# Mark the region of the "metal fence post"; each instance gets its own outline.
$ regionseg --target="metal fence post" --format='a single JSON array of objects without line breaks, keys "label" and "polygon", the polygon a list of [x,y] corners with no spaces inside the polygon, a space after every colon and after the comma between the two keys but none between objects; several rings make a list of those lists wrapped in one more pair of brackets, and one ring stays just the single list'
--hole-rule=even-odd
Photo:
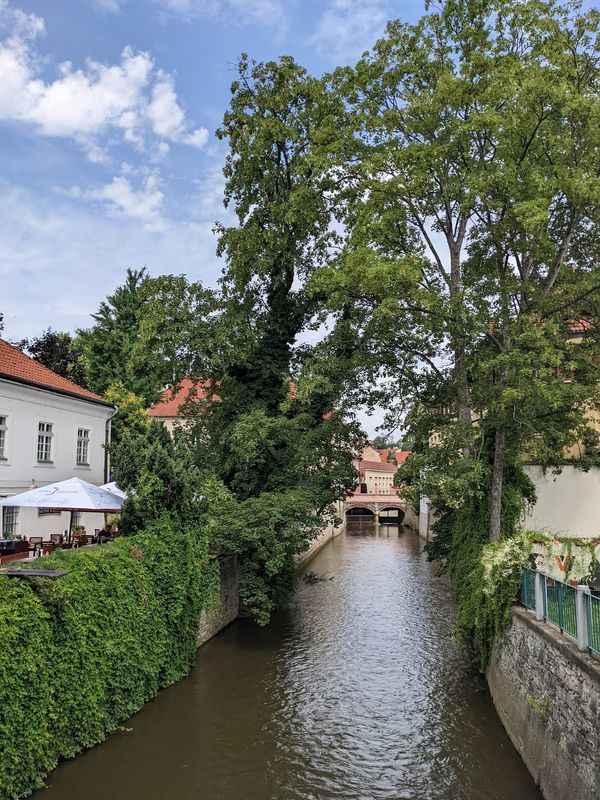
[{"label": "metal fence post", "polygon": [[590,594],[590,590],[588,586],[577,585],[576,606],[577,638],[578,650],[584,652],[588,650],[590,642],[589,643],[588,621],[587,608],[588,598]]},{"label": "metal fence post", "polygon": [[544,621],[544,609],[543,588],[544,574],[536,570],[535,577],[535,610],[536,620],[540,621]]}]

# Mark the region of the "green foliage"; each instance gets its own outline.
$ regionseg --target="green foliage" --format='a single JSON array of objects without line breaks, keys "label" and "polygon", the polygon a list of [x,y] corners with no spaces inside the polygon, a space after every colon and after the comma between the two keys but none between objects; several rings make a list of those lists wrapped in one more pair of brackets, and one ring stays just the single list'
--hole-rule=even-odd
[{"label": "green foliage", "polygon": [[77,348],[75,341],[68,332],[57,332],[49,328],[40,336],[29,339],[24,339],[14,344],[20,349],[47,368],[83,387],[87,387],[85,369],[81,354]]},{"label": "green foliage", "polygon": [[264,491],[256,497],[239,500],[218,481],[214,479],[202,486],[209,508],[207,528],[213,545],[221,552],[238,555],[240,562],[240,603],[251,611],[257,622],[262,625],[267,624],[274,610],[291,595],[296,577],[296,557],[307,549],[310,542],[323,528],[325,518],[314,513],[314,499],[310,488],[295,488],[284,491]]},{"label": "green foliage", "polygon": [[207,496],[213,541],[225,551],[240,555],[240,598],[260,623],[266,623],[275,607],[290,594],[294,580],[296,555],[306,548],[330,515],[334,502],[352,490],[356,478],[351,465],[355,427],[343,423],[337,409],[343,373],[310,358],[311,347],[298,348],[295,341],[313,324],[320,300],[306,291],[307,277],[328,260],[337,237],[332,226],[333,214],[328,196],[335,179],[320,170],[315,132],[328,125],[339,100],[289,57],[263,64],[251,62],[243,55],[238,66],[239,77],[232,86],[232,99],[218,136],[230,143],[226,166],[226,203],[234,206],[239,225],[219,228],[219,251],[226,260],[220,299],[222,310],[211,330],[210,379],[219,398],[204,403],[196,419],[197,464],[207,477],[202,492]]},{"label": "green foliage", "polygon": [[[438,562],[441,572],[447,571],[451,578],[454,592],[458,602],[458,614],[456,632],[481,670],[485,668],[495,636],[502,632],[510,620],[510,608],[514,601],[533,537],[519,532],[519,526],[526,503],[533,500],[533,487],[517,459],[509,460],[502,498],[501,522],[502,542],[489,544],[490,490],[491,468],[487,469],[483,479],[489,483],[474,487],[457,509],[446,504],[439,508],[433,528],[435,538],[425,546],[429,560]],[[490,447],[486,457],[491,458]]]},{"label": "green foliage", "polygon": [[173,439],[161,423],[153,421],[140,433],[130,430],[123,435],[112,450],[112,470],[119,487],[129,495],[120,512],[119,530],[126,535],[134,534],[159,519],[170,519],[177,530],[197,530],[201,521],[204,507],[200,492],[200,474],[193,462],[192,454],[183,435],[176,431]]},{"label": "green foliage", "polygon": [[131,361],[130,354],[139,335],[139,320],[143,302],[141,287],[148,276],[146,268],[137,270],[127,269],[125,284],[119,287],[101,303],[98,311],[92,316],[96,323],[88,330],[78,330],[77,343],[82,352],[89,386],[95,391],[103,395],[111,384],[120,381],[131,391],[144,398],[148,404],[154,399],[160,387],[160,381],[147,371],[147,365],[140,369]]},{"label": "green foliage", "polygon": [[0,577],[0,595],[2,646],[0,654],[0,798],[14,800],[32,792],[61,757],[70,757],[100,741],[164,687],[183,677],[194,663],[198,620],[201,608],[211,608],[218,599],[219,563],[208,558],[206,541],[203,537],[175,532],[169,524],[161,521],[139,534],[99,547],[57,552],[44,560],[44,567],[68,569],[68,575],[54,581],[39,579],[26,582]]},{"label": "green foliage", "polygon": [[[457,633],[466,644],[475,662],[483,672],[486,667],[493,644],[506,628],[511,621],[511,608],[516,598],[535,533],[522,534],[497,542],[483,544],[487,537],[479,532],[479,542],[476,534],[461,527],[460,532],[463,544],[463,559],[456,565],[454,585],[459,602],[459,610],[457,622]],[[471,543],[470,549],[464,545],[467,540]]]},{"label": "green foliage", "polygon": [[42,779],[55,765],[57,756],[53,743],[53,725],[57,715],[56,702],[52,689],[53,675],[53,663],[50,657],[52,638],[48,615],[39,597],[25,583],[0,578],[0,709],[0,797],[7,800],[28,795],[42,784]]},{"label": "green foliage", "polygon": [[[191,283],[183,276],[169,275],[151,279],[145,268],[138,270],[127,270],[125,283],[103,301],[97,313],[91,315],[96,322],[91,328],[78,331],[76,343],[82,354],[89,386],[102,395],[116,386],[119,394],[122,386],[139,398],[148,408],[165,386],[188,374],[204,375],[207,368],[207,354],[210,350],[212,315],[215,311],[214,294],[199,283]],[[200,341],[203,346],[195,348]]]},{"label": "green foliage", "polygon": [[[502,485],[513,453],[527,454],[544,464],[560,462],[565,448],[582,436],[584,410],[598,408],[597,378],[600,281],[599,262],[600,184],[597,171],[600,114],[598,49],[600,18],[595,10],[582,11],[580,3],[455,0],[433,8],[414,25],[391,21],[383,38],[352,68],[339,69],[327,79],[328,88],[345,99],[345,108],[337,117],[338,137],[329,146],[330,169],[340,178],[336,202],[348,234],[339,254],[315,274],[312,284],[346,331],[350,318],[363,377],[376,386],[373,397],[388,396],[391,428],[409,406],[416,437],[415,475],[423,475],[422,493],[433,487],[449,506],[457,508],[472,486],[481,487],[488,461],[480,465],[482,447],[493,446],[489,534],[499,537]],[[572,323],[582,319],[593,323],[579,345],[572,344]],[[430,433],[443,431],[443,449],[426,447]]]},{"label": "green foliage", "polygon": [[147,431],[152,421],[146,413],[146,405],[143,399],[132,392],[120,381],[116,381],[107,388],[104,394],[105,399],[118,407],[118,412],[111,422],[111,449],[119,444],[126,434],[135,435],[140,435]]}]

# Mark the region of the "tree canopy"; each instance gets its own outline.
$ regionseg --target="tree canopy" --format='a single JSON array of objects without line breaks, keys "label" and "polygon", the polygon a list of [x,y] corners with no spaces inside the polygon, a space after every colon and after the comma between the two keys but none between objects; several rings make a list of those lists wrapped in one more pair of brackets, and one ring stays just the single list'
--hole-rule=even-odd
[{"label": "tree canopy", "polygon": [[[347,316],[349,302],[364,343],[364,370],[391,378],[394,394],[401,394],[422,451],[410,460],[416,487],[430,496],[458,507],[470,493],[489,496],[489,531],[493,540],[501,534],[503,482],[508,466],[527,454],[546,463],[559,462],[566,447],[583,434],[586,409],[597,403],[598,221],[600,195],[597,166],[600,102],[598,94],[598,12],[582,12],[578,3],[455,0],[424,16],[415,26],[391,21],[384,38],[353,67],[336,71],[327,81],[346,101],[334,163],[340,177],[339,203],[348,235],[339,258],[315,275],[315,289],[328,295],[330,310]],[[572,325],[582,320],[589,321],[583,343],[573,347]],[[435,430],[443,434],[439,448],[430,448],[427,441]]]}]

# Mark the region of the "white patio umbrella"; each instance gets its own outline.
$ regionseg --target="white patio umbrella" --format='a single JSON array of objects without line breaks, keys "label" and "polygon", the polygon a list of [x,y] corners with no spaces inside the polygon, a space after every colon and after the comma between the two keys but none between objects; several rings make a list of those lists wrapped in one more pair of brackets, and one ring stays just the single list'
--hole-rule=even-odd
[{"label": "white patio umbrella", "polygon": [[10,506],[60,509],[70,511],[69,540],[71,535],[73,513],[77,511],[90,511],[100,513],[117,513],[121,508],[125,498],[77,478],[73,478],[37,488],[6,498],[0,502],[0,506]]},{"label": "white patio umbrella", "polygon": [[127,499],[127,495],[124,491],[120,489],[115,481],[113,481],[102,485],[98,488],[107,491],[120,497],[124,500]]}]

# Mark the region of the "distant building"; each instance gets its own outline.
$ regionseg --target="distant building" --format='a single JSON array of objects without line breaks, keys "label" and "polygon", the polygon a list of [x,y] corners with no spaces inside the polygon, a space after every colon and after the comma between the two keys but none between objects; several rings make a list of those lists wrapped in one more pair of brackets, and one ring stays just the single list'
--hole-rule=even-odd
[{"label": "distant building", "polygon": [[[0,338],[0,498],[4,499],[32,488],[76,477],[97,485],[108,481],[109,469],[107,446],[110,442],[110,421],[116,412],[116,407],[97,395],[52,372]],[[2,509],[1,532],[4,537],[58,534],[69,527],[69,512],[56,512],[52,509],[28,509],[8,506]],[[74,521],[92,530],[104,524],[104,514],[85,514]]]},{"label": "distant building", "polygon": [[398,490],[394,485],[394,477],[398,469],[411,452],[393,448],[379,450],[368,444],[362,452],[360,460],[357,465],[360,485],[370,494],[396,494]]},{"label": "distant building", "polygon": [[175,429],[186,424],[186,404],[202,401],[207,397],[206,389],[208,385],[206,381],[194,380],[186,376],[176,386],[166,388],[161,394],[160,400],[148,409],[147,415],[164,424],[171,435]]}]

